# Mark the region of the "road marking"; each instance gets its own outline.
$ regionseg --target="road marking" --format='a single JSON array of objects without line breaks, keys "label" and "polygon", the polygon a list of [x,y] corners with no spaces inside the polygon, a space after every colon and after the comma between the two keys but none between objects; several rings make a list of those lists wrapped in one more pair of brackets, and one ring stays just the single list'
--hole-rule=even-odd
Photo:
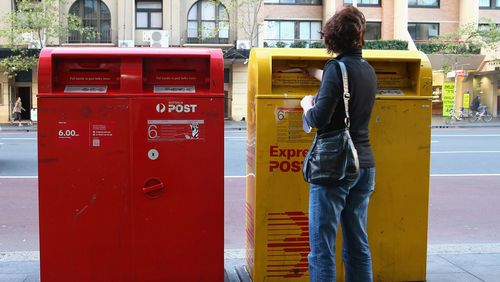
[{"label": "road marking", "polygon": [[428,255],[445,254],[495,254],[500,253],[500,243],[487,243],[485,244],[429,244],[427,249]]},{"label": "road marking", "polygon": [[490,174],[430,174],[431,177],[475,177],[492,176],[500,176],[500,174],[497,174],[494,173]]},{"label": "road marking", "polygon": [[[492,173],[490,174],[430,174],[431,177],[473,177],[492,176],[500,176],[500,173]],[[246,176],[224,176],[224,178],[246,178]]]},{"label": "road marking", "polygon": [[0,262],[11,262],[30,261],[39,261],[40,259],[40,252],[38,251],[19,251],[17,252],[0,252]]},{"label": "road marking", "polygon": [[[473,177],[492,176],[500,176],[500,173],[497,174],[494,173],[490,174],[430,174],[431,177]],[[38,176],[0,176],[0,179],[38,179]],[[225,176],[223,177],[229,179],[234,178],[236,179],[241,178],[246,178],[246,176],[240,176]]]},{"label": "road marking", "polygon": [[481,153],[500,153],[500,151],[436,151],[438,152],[434,151],[436,152],[431,152],[431,154],[464,154]]},{"label": "road marking", "polygon": [[441,135],[432,135],[432,137],[500,137],[500,134],[479,134],[471,135],[459,134],[455,135],[451,134],[445,134]]},{"label": "road marking", "polygon": [[18,138],[4,137],[0,137],[0,139],[5,140],[37,140],[37,138]]},{"label": "road marking", "polygon": [[[0,179],[36,179],[39,177],[37,176],[0,176]],[[224,176],[224,178],[246,178],[246,176]]]},{"label": "road marking", "polygon": [[0,179],[36,179],[39,177],[37,176],[0,176]]}]

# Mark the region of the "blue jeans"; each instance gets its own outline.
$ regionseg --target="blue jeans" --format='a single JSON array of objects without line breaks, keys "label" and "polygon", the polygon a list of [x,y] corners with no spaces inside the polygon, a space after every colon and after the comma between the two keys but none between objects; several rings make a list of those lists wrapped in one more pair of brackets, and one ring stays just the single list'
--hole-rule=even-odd
[{"label": "blue jeans", "polygon": [[310,281],[317,282],[323,282],[336,281],[335,241],[337,236],[338,224],[342,223],[343,245],[343,258],[346,276],[346,282],[369,282],[373,281],[371,256],[366,228],[369,198],[374,189],[375,168],[360,168],[360,174],[358,179],[354,184],[346,185],[340,181],[337,185],[327,186],[310,184],[309,213],[309,224],[310,250],[308,258],[309,265]]}]

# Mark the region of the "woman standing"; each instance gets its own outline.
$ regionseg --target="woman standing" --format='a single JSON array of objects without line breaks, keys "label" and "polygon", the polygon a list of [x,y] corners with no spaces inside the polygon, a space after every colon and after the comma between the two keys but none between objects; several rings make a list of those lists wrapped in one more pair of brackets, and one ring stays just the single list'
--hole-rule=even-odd
[{"label": "woman standing", "polygon": [[310,126],[318,129],[317,134],[319,135],[345,128],[345,113],[343,99],[343,87],[341,71],[337,59],[346,65],[351,96],[349,100],[350,126],[350,133],[359,157],[359,176],[355,182],[339,181],[331,185],[310,184],[309,217],[310,253],[308,258],[309,262],[310,280],[319,282],[336,281],[335,244],[339,222],[342,224],[343,238],[343,259],[345,267],[346,281],[355,281],[366,282],[373,281],[371,253],[369,248],[366,227],[369,198],[374,189],[375,166],[369,139],[368,126],[375,98],[376,86],[376,75],[369,63],[363,59],[361,49],[364,45],[365,21],[364,15],[354,7],[347,7],[335,14],[324,26],[322,32],[328,52],[337,54],[336,59],[329,60],[322,70],[311,68],[307,70],[310,75],[322,81],[317,96],[305,96],[301,102],[306,121]]},{"label": "woman standing", "polygon": [[15,103],[13,110],[14,117],[14,121],[19,121],[19,126],[22,126],[21,121],[21,112],[26,110],[22,107],[22,104],[21,99],[22,98],[18,97]]}]

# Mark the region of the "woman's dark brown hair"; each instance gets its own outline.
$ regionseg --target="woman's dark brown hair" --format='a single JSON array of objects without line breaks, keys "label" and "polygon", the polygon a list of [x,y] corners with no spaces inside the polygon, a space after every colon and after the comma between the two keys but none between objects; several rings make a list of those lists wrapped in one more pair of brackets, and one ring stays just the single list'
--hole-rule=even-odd
[{"label": "woman's dark brown hair", "polygon": [[323,27],[321,34],[324,38],[326,47],[329,53],[339,53],[356,48],[361,48],[365,45],[364,37],[366,26],[366,22],[363,13],[353,6],[349,6],[334,14]]}]

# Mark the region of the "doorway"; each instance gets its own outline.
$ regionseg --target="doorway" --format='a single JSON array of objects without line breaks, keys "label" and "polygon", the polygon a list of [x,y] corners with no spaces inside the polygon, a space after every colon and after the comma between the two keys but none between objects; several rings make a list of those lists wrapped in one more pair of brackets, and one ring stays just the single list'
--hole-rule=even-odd
[{"label": "doorway", "polygon": [[16,99],[17,101],[17,97],[21,97],[22,107],[26,110],[21,112],[21,119],[24,120],[31,120],[31,87],[17,87],[16,92],[17,94],[13,101],[13,105],[12,108],[15,104]]},{"label": "doorway", "polygon": [[497,99],[497,115],[495,116],[499,117],[500,115],[500,95],[498,95],[496,101]]}]

